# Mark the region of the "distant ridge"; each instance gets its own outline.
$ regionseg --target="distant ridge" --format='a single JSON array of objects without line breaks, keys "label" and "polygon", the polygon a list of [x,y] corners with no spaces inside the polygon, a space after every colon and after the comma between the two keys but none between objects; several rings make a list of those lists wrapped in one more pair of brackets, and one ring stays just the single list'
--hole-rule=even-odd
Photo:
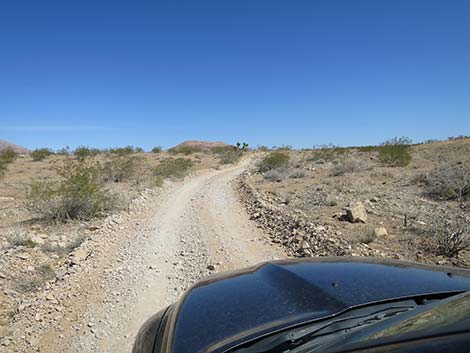
[{"label": "distant ridge", "polygon": [[189,147],[201,150],[209,150],[215,147],[224,147],[229,146],[229,145],[223,142],[218,141],[214,142],[206,141],[191,140],[187,140],[171,148],[176,150],[185,147]]},{"label": "distant ridge", "polygon": [[15,151],[20,154],[27,154],[30,152],[27,148],[14,144],[2,139],[0,139],[0,151],[4,150],[9,148]]}]

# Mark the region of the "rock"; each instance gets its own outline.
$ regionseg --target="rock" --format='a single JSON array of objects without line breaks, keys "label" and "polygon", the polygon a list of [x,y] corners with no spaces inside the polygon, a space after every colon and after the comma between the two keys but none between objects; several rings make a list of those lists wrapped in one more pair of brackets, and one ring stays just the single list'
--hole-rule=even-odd
[{"label": "rock", "polygon": [[79,264],[84,261],[86,260],[89,255],[90,254],[83,249],[78,249],[72,253],[70,257],[71,263],[74,264]]},{"label": "rock", "polygon": [[215,266],[210,264],[208,266],[207,264],[207,269],[211,271],[214,271],[215,270]]},{"label": "rock", "polygon": [[349,221],[353,223],[357,223],[361,222],[362,223],[366,223],[367,219],[367,216],[365,208],[362,202],[357,202],[354,206],[347,209],[346,210],[346,215]]},{"label": "rock", "polygon": [[388,233],[386,229],[387,228],[381,227],[377,228],[375,228],[374,231],[375,236],[379,237],[388,235]]},{"label": "rock", "polygon": [[17,256],[17,258],[24,260],[28,260],[29,258],[29,256],[28,255],[23,253],[24,254],[19,254],[15,255]]}]

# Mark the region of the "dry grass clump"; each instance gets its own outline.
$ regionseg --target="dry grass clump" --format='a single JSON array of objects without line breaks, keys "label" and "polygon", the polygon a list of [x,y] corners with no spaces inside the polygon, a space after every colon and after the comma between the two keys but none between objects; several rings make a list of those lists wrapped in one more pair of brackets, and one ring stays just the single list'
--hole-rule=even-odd
[{"label": "dry grass clump", "polygon": [[441,219],[435,227],[431,230],[432,240],[430,247],[430,250],[437,255],[445,256],[450,258],[457,257],[461,251],[470,249],[470,224],[469,220],[461,218],[454,219],[456,220]]},{"label": "dry grass clump", "polygon": [[447,165],[438,167],[428,173],[423,173],[414,178],[413,182],[424,185],[426,189],[427,194],[433,198],[439,200],[456,200],[460,202],[470,199],[470,163],[460,163],[462,164]]},{"label": "dry grass clump", "polygon": [[339,163],[333,166],[330,170],[330,175],[335,176],[340,176],[344,175],[348,173],[352,173],[365,171],[371,169],[370,165],[366,162],[362,160],[356,159],[352,159],[352,158],[340,163]]},{"label": "dry grass clump", "polygon": [[263,176],[265,180],[279,182],[289,177],[290,171],[286,168],[275,168],[277,169],[273,169],[266,171],[263,175]]}]

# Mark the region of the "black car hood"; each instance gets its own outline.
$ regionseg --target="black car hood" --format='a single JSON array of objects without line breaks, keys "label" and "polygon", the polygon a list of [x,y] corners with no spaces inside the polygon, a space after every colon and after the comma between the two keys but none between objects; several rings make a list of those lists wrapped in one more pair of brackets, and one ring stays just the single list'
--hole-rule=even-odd
[{"label": "black car hood", "polygon": [[398,298],[441,292],[470,291],[470,276],[468,271],[384,260],[357,258],[320,258],[303,261],[283,261],[266,263],[237,272],[233,272],[211,277],[198,283],[188,291],[174,307],[169,319],[168,334],[170,349],[173,353],[221,352],[230,347],[230,343],[248,337],[254,333],[258,334],[308,320],[312,320],[330,316],[355,306]]}]

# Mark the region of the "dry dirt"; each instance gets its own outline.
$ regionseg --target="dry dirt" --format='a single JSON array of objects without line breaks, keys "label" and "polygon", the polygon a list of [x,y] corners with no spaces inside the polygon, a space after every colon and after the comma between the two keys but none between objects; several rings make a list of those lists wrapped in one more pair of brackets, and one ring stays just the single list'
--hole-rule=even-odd
[{"label": "dry dirt", "polygon": [[104,226],[93,233],[77,251],[66,273],[56,282],[48,286],[39,297],[29,300],[14,317],[6,335],[0,342],[0,352],[129,352],[135,335],[141,324],[154,313],[176,300],[183,291],[201,277],[212,273],[246,266],[273,259],[286,257],[284,251],[276,245],[267,243],[261,232],[250,219],[238,201],[233,182],[239,174],[243,172],[249,161],[244,161],[238,165],[219,170],[202,171],[181,183],[168,184],[158,191],[147,190],[130,206],[130,211],[107,219]]}]

